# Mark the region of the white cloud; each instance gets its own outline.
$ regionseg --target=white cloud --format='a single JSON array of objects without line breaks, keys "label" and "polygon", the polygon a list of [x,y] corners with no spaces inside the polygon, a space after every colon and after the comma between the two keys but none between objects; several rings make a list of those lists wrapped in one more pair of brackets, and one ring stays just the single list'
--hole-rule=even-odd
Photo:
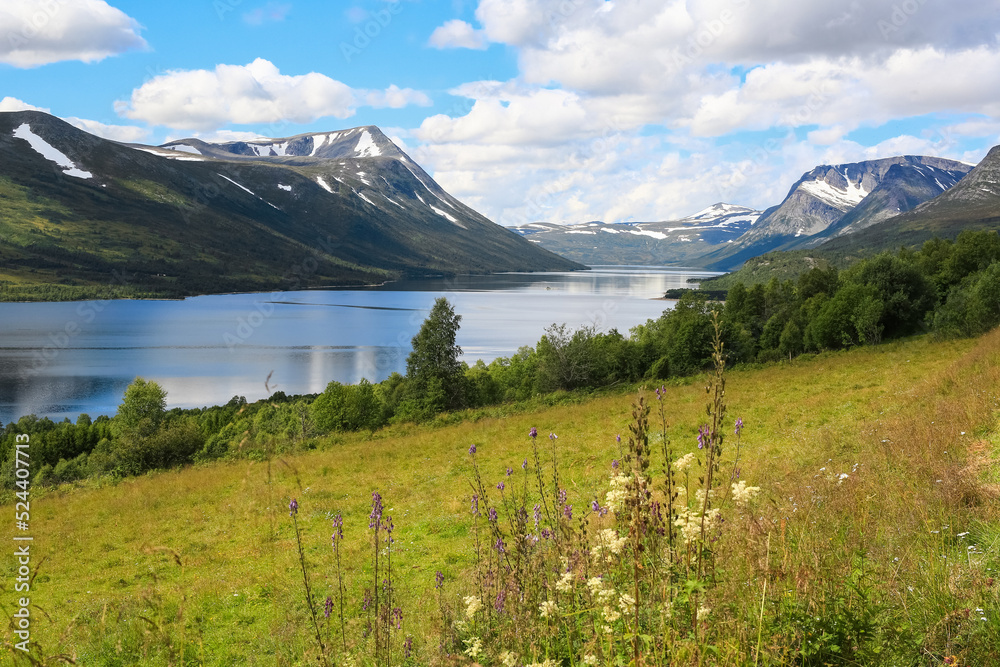
[{"label": "white cloud", "polygon": [[30,110],[39,111],[50,113],[50,109],[35,106],[13,97],[8,96],[0,100],[0,112],[13,112]]},{"label": "white cloud", "polygon": [[422,92],[409,88],[401,89],[393,83],[385,91],[370,91],[366,93],[365,98],[367,105],[376,108],[390,108],[397,109],[412,105],[423,106],[429,106],[433,103],[429,96]]},{"label": "white cloud", "polygon": [[210,132],[228,124],[274,123],[282,125],[292,123],[308,123],[324,117],[343,119],[353,115],[357,107],[365,104],[397,108],[411,104],[426,104],[429,100],[423,93],[391,86],[384,91],[358,91],[323,74],[313,72],[302,75],[284,75],[269,61],[259,58],[247,65],[219,65],[213,70],[170,71],[155,77],[133,91],[130,100],[116,102],[116,109],[120,115],[157,125]]},{"label": "white cloud", "polygon": [[250,25],[262,25],[266,23],[279,22],[284,21],[292,8],[291,3],[268,2],[266,5],[255,8],[243,14],[243,20]]},{"label": "white cloud", "polygon": [[5,0],[0,7],[0,25],[4,25],[4,37],[0,41],[0,62],[20,68],[29,68],[60,61],[75,60],[94,62],[129,50],[147,48],[147,43],[139,34],[141,27],[135,20],[102,0]]},{"label": "white cloud", "polygon": [[489,44],[484,31],[475,29],[472,25],[464,21],[456,19],[445,22],[434,30],[430,37],[428,42],[430,46],[440,49],[457,48],[462,48],[478,50],[485,50]]},{"label": "white cloud", "polygon": [[147,128],[135,126],[117,125],[106,124],[96,121],[74,117],[68,117],[63,119],[74,126],[91,134],[110,140],[127,143],[139,143],[147,141],[152,132]]}]

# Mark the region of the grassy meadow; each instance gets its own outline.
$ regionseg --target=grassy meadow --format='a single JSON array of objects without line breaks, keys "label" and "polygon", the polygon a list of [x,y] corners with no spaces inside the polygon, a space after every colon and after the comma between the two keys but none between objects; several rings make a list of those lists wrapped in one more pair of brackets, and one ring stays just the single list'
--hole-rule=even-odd
[{"label": "grassy meadow", "polygon": [[[761,367],[727,370],[719,479],[734,480],[734,420],[741,418],[739,478],[761,490],[752,503],[724,509],[726,522],[699,545],[702,560],[670,555],[668,603],[643,616],[647,635],[631,628],[628,609],[606,634],[585,585],[590,561],[580,548],[597,529],[614,528],[629,536],[627,516],[591,512],[592,501],[604,506],[614,459],[625,461],[636,392],[633,388],[549,407],[500,407],[461,414],[449,424],[392,426],[370,434],[345,434],[323,440],[315,451],[254,461],[219,462],[127,479],[32,490],[33,566],[32,653],[25,657],[5,635],[4,662],[15,664],[148,665],[300,665],[313,664],[550,665],[639,664],[772,665],[1000,665],[1000,428],[1000,334],[999,330],[978,339],[941,342],[919,337]],[[492,490],[502,482],[522,490],[529,509],[538,498],[531,427],[548,484],[553,456],[573,520],[548,565],[521,569],[532,595],[553,595],[561,572],[548,567],[561,554],[566,581],[557,615],[483,598],[484,611],[467,616],[470,601],[499,576],[487,547],[475,546],[487,519],[471,515],[475,463],[494,506],[503,510],[513,492]],[[698,427],[706,421],[706,375],[644,394],[649,414],[650,479],[662,479],[660,406],[675,459],[697,448]],[[402,619],[392,620],[385,651],[376,652],[363,605],[366,587],[373,588],[372,493],[377,491],[392,522],[392,588]],[[345,592],[343,627],[331,521],[342,514],[341,570]],[[299,531],[324,653],[307,607],[295,528]],[[6,582],[14,579],[17,563],[9,553],[0,560]],[[1,601],[8,618],[15,609],[10,588]],[[691,567],[700,571],[710,549],[709,571],[692,579]],[[336,603],[327,621],[322,612],[327,595]],[[289,510],[292,497],[299,505],[294,525]],[[628,573],[607,571],[607,583]]]}]

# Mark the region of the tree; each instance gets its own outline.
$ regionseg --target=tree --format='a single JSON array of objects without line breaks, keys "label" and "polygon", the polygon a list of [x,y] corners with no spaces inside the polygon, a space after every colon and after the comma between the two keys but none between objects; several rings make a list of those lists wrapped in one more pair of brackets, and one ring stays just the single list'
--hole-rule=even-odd
[{"label": "tree", "polygon": [[458,360],[463,350],[455,343],[461,316],[456,314],[447,299],[442,297],[436,300],[429,315],[412,341],[412,351],[407,359],[407,377],[414,396],[426,395],[427,390],[433,386],[436,397],[440,401],[440,391],[444,391],[444,410],[461,406],[463,395],[464,365]]},{"label": "tree", "polygon": [[166,405],[166,391],[156,382],[137,377],[128,387],[123,396],[123,400],[114,419],[116,432],[120,433],[127,430],[137,431],[143,436],[148,436],[157,430],[164,418]]}]

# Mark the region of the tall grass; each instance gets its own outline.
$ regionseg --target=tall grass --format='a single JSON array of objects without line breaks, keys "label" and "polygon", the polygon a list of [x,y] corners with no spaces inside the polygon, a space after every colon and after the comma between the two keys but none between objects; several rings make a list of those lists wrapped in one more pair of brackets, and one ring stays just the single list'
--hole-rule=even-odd
[{"label": "tall grass", "polygon": [[[380,660],[396,664],[534,664],[905,665],[1000,664],[999,525],[996,501],[1000,364],[1000,332],[976,341],[935,343],[921,339],[805,359],[764,370],[723,371],[724,394],[703,387],[723,387],[715,375],[699,385],[665,388],[630,409],[634,395],[608,396],[590,402],[440,428],[399,426],[372,437],[343,437],[327,449],[294,457],[268,481],[264,463],[229,463],[155,474],[109,486],[64,487],[34,498],[36,540],[53,551],[35,585],[39,613],[32,631],[46,655],[66,654],[82,665],[203,664],[292,665],[316,661],[318,648],[311,618],[324,612],[321,600],[344,601],[342,623],[332,610],[321,635],[332,664],[376,664],[362,601],[375,582],[373,559],[389,557],[367,531],[373,491],[392,500],[392,604],[405,612]],[[270,524],[293,496],[300,506],[301,561],[291,519]],[[331,554],[328,529],[340,514],[345,536]],[[167,552],[143,552],[158,545],[172,548],[185,565],[180,569]],[[308,572],[311,602],[304,602],[302,567]],[[740,505],[752,485],[762,491]],[[746,424],[737,439],[735,416]]]}]

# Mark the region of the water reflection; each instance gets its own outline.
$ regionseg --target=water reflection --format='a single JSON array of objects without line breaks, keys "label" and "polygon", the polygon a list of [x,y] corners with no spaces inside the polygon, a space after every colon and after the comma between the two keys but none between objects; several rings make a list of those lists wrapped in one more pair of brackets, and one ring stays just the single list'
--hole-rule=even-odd
[{"label": "water reflection", "polygon": [[670,304],[654,300],[669,288],[690,286],[688,279],[716,275],[704,272],[625,267],[597,267],[592,272],[508,274],[399,282],[372,288],[206,296],[179,301],[122,301],[71,303],[0,304],[0,420],[6,423],[31,412],[56,418],[114,413],[125,388],[136,375],[158,381],[167,390],[169,407],[196,407],[223,403],[238,394],[255,401],[278,389],[290,394],[320,392],[331,379],[353,384],[364,378],[378,382],[394,372],[404,372],[410,343],[437,297],[446,295],[463,317],[458,341],[468,362],[511,355],[521,346],[535,344],[549,324],[592,325],[606,331],[615,328],[624,333],[633,326],[658,316]]}]

